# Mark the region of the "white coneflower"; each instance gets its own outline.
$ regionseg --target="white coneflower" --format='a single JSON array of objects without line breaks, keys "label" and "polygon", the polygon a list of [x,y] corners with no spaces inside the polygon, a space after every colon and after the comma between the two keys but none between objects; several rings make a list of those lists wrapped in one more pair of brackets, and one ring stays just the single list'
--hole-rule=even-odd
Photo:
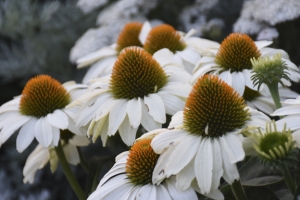
[{"label": "white coneflower", "polygon": [[178,189],[184,189],[189,187],[195,179],[201,193],[205,195],[215,194],[210,198],[219,199],[224,199],[223,195],[218,189],[221,176],[233,187],[239,184],[239,174],[235,163],[243,160],[245,155],[240,138],[241,131],[248,126],[254,126],[262,123],[267,116],[262,113],[245,106],[243,98],[230,86],[215,76],[209,75],[205,75],[199,79],[193,88],[187,100],[184,111],[174,115],[167,130],[155,130],[142,136],[142,138],[147,138],[155,136],[151,144],[156,153],[161,154],[156,167],[153,173],[153,183],[160,183],[164,178],[172,175],[176,175]]},{"label": "white coneflower", "polygon": [[173,53],[175,57],[177,62],[184,65],[189,73],[192,73],[195,65],[201,57],[201,56],[209,53],[208,49],[218,49],[219,45],[217,42],[212,41],[196,37],[190,37],[196,31],[192,30],[186,34],[175,30],[173,27],[167,24],[158,25],[158,26],[151,28],[149,22],[145,22],[140,33],[139,37],[144,49],[151,54],[153,54],[159,50],[165,48],[169,49]]},{"label": "white coneflower", "polygon": [[[92,135],[94,142],[100,134],[104,146],[108,136],[112,136],[118,131],[125,144],[132,145],[136,137],[137,128],[141,125],[148,131],[161,127],[162,124],[166,122],[166,114],[173,115],[178,111],[183,109],[185,102],[191,88],[191,85],[187,83],[188,73],[183,68],[168,66],[161,58],[157,61],[148,53],[141,48],[135,47],[128,47],[121,52],[114,66],[112,74],[108,82],[103,81],[104,79],[95,80],[90,86],[90,90],[76,101],[69,106],[82,105],[79,115],[75,120],[78,127],[84,126],[91,122],[88,131],[88,135]],[[181,76],[178,73],[180,70]]]},{"label": "white coneflower", "polygon": [[24,89],[21,96],[19,96],[12,100],[4,104],[0,108],[0,146],[17,130],[20,129],[17,139],[17,150],[20,152],[27,148],[35,137],[42,147],[57,146],[60,138],[60,130],[68,129],[78,135],[84,135],[84,133],[76,128],[74,123],[70,116],[74,112],[70,109],[65,108],[70,102],[83,93],[87,86],[75,84],[74,82],[69,82],[63,85],[56,80],[46,75],[40,75],[29,80]]},{"label": "white coneflower", "polygon": [[77,68],[82,68],[91,65],[91,66],[85,75],[82,82],[86,84],[92,79],[104,76],[110,74],[112,70],[115,61],[119,53],[123,49],[127,47],[133,46],[137,46],[142,47],[142,45],[138,38],[143,24],[138,22],[132,22],[126,24],[123,29],[119,35],[116,43],[106,47],[104,47],[81,58],[76,61],[77,64]]},{"label": "white coneflower", "polygon": [[88,200],[97,200],[126,199],[130,200],[139,199],[178,200],[198,200],[197,196],[194,190],[190,188],[183,191],[179,190],[175,187],[176,182],[175,177],[165,178],[162,184],[154,184],[152,181],[152,173],[158,159],[159,155],[154,152],[150,145],[151,140],[147,139],[145,140],[140,140],[133,145],[129,151],[119,154],[116,158],[116,163],[102,179],[97,188],[88,198]]}]

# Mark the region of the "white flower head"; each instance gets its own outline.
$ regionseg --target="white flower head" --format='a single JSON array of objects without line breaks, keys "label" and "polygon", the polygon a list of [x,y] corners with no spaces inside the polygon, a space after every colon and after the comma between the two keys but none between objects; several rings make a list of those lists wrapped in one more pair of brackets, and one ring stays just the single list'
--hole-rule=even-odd
[{"label": "white flower head", "polygon": [[151,54],[153,54],[158,51],[165,48],[169,49],[173,53],[175,57],[176,62],[184,65],[186,69],[189,73],[192,73],[194,67],[197,62],[201,57],[209,52],[207,49],[217,49],[220,45],[216,42],[196,37],[190,37],[194,34],[195,30],[192,30],[186,34],[175,30],[172,26],[165,24],[160,25],[152,28],[149,22],[145,22],[140,33],[139,38],[142,44],[144,49]]},{"label": "white flower head", "polygon": [[[269,41],[258,41],[254,42],[248,35],[239,33],[232,33],[222,42],[218,51],[215,56],[207,57],[202,57],[196,65],[192,79],[192,82],[195,83],[199,77],[207,73],[210,73],[214,75],[217,75],[228,84],[231,86],[241,95],[247,96],[246,92],[250,92],[252,90],[258,93],[257,86],[254,85],[251,79],[253,68],[252,64],[250,59],[257,59],[263,57],[272,57],[277,54],[281,54],[281,59],[285,64],[287,68],[286,71],[288,73],[288,77],[293,81],[297,82],[300,80],[300,76],[298,67],[289,60],[288,54],[284,51],[279,49],[276,49],[265,47],[273,43]],[[281,80],[283,85],[287,86],[291,85],[290,81],[283,79]],[[262,87],[265,85],[263,83]]]},{"label": "white flower head", "polygon": [[[31,185],[34,181],[34,178],[37,171],[37,170],[42,169],[49,161],[50,163],[50,167],[52,172],[55,172],[57,167],[58,162],[58,158],[53,148],[49,148],[38,145],[34,150],[28,157],[26,161],[25,165],[23,169],[23,173],[24,177],[23,182],[25,183],[29,182]],[[88,140],[86,136],[81,136],[75,135],[70,132],[64,131],[66,132],[62,134],[68,134],[68,138],[64,137],[65,138],[61,140],[64,153],[69,164],[76,165],[81,162],[80,161],[79,153],[77,149],[77,147],[85,146],[89,145],[90,141]],[[71,138],[70,136],[71,133]]]},{"label": "white flower head", "polygon": [[243,160],[245,155],[240,138],[240,134],[243,129],[249,126],[254,126],[263,122],[267,117],[262,113],[245,106],[243,98],[228,85],[217,77],[210,75],[205,75],[199,79],[193,88],[187,100],[184,111],[179,112],[174,115],[168,129],[153,131],[142,136],[142,138],[148,138],[155,135],[151,145],[156,153],[161,154],[153,174],[153,183],[160,183],[163,179],[172,175],[176,175],[178,189],[186,189],[196,181],[196,185],[201,193],[215,199],[224,199],[223,195],[218,189],[221,176],[230,184],[239,179],[239,174],[235,163]]},{"label": "white flower head", "polygon": [[142,27],[142,23],[138,22],[132,22],[126,24],[123,29],[119,35],[116,43],[106,47],[104,47],[77,60],[77,68],[82,68],[91,65],[91,66],[85,75],[82,82],[86,84],[92,79],[102,77],[111,74],[112,69],[115,62],[117,58],[119,53],[123,49],[127,47],[133,46],[137,46],[142,47],[142,45],[138,38],[140,32]]},{"label": "white flower head", "polygon": [[66,109],[65,107],[73,100],[84,92],[86,88],[86,86],[69,82],[63,85],[49,76],[45,75],[40,75],[29,80],[24,89],[21,95],[6,103],[0,107],[0,147],[16,130],[20,129],[17,139],[17,150],[21,152],[28,147],[35,137],[42,147],[57,146],[60,136],[60,130],[68,129],[78,135],[84,135],[84,133],[76,128],[74,123],[70,116],[73,112],[72,109]]},{"label": "white flower head", "polygon": [[141,48],[137,47],[126,47],[120,54],[114,66],[111,76],[109,77],[96,80],[90,85],[89,91],[76,101],[72,103],[69,107],[76,105],[82,105],[81,110],[75,120],[78,127],[86,126],[90,122],[88,134],[93,136],[93,142],[100,135],[104,146],[108,136],[112,136],[118,131],[125,144],[132,145],[136,137],[137,128],[141,125],[148,131],[161,127],[162,124],[166,122],[166,114],[173,115],[178,111],[183,109],[185,102],[191,88],[191,84],[187,83],[190,76],[185,70],[179,67],[170,66],[164,62],[161,66],[159,62],[164,60],[156,61],[152,56]]},{"label": "white flower head", "polygon": [[138,140],[131,148],[131,150],[120,154],[116,157],[116,163],[110,170],[101,180],[97,188],[88,198],[88,200],[99,200],[122,199],[152,199],[175,200],[180,200],[184,199],[193,200],[198,200],[197,196],[195,192],[191,187],[183,191],[176,188],[176,182],[175,177],[165,178],[162,184],[154,184],[152,181],[152,173],[157,161],[159,155],[154,152],[150,145],[151,139]]}]

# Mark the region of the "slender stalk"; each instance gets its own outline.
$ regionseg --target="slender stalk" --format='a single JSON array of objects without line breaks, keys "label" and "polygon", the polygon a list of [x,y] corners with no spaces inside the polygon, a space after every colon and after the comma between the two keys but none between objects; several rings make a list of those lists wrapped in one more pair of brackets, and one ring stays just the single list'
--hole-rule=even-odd
[{"label": "slender stalk", "polygon": [[77,147],[77,152],[78,150],[80,160],[80,164],[86,173],[89,173],[89,166],[86,162],[84,158],[80,149],[80,147]]},{"label": "slender stalk", "polygon": [[247,198],[244,190],[241,184],[240,180],[236,180],[232,183],[231,188],[233,193],[236,199],[237,200],[247,200]]},{"label": "slender stalk", "polygon": [[86,198],[85,194],[80,186],[71,170],[71,169],[67,161],[64,153],[63,150],[61,143],[59,142],[57,147],[54,148],[56,153],[58,157],[62,167],[65,175],[67,179],[73,190],[77,196],[79,200],[85,200]]},{"label": "slender stalk", "polygon": [[294,181],[292,177],[291,176],[291,175],[287,166],[285,166],[281,168],[281,171],[285,181],[292,194],[294,195],[296,191],[296,186]]},{"label": "slender stalk", "polygon": [[279,92],[278,87],[278,83],[274,83],[276,84],[269,84],[267,85],[271,94],[276,107],[278,109],[282,107],[280,100]]}]

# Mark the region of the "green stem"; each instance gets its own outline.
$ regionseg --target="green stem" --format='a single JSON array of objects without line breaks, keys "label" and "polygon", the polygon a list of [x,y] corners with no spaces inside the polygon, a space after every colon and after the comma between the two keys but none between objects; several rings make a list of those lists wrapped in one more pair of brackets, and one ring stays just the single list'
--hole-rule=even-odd
[{"label": "green stem", "polygon": [[80,149],[80,147],[77,147],[77,152],[78,150],[80,160],[80,164],[86,173],[89,173],[89,166],[86,162],[84,158]]},{"label": "green stem", "polygon": [[236,199],[237,200],[247,200],[247,198],[244,190],[241,184],[240,180],[236,180],[232,183],[231,188],[233,193]]},{"label": "green stem", "polygon": [[267,85],[271,94],[276,107],[278,109],[282,107],[280,100],[279,92],[278,87],[278,83],[272,83],[274,84],[269,84]]},{"label": "green stem", "polygon": [[67,161],[64,153],[63,150],[62,146],[60,142],[58,142],[58,146],[54,148],[56,153],[58,157],[62,167],[65,175],[74,192],[75,192],[79,200],[85,200],[86,198],[86,197],[80,186],[71,170],[71,169]]},{"label": "green stem", "polygon": [[291,176],[291,175],[287,166],[285,166],[281,168],[281,171],[285,181],[288,187],[294,196],[296,190],[296,186],[294,181],[292,177]]}]

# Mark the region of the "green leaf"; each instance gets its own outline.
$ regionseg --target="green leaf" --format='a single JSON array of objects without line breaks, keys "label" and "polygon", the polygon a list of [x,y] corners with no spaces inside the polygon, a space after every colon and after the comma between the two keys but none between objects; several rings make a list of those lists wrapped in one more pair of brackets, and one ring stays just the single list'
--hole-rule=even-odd
[{"label": "green leaf", "polygon": [[244,186],[265,186],[276,183],[284,179],[282,178],[284,177],[276,176],[265,176],[261,177],[255,178],[249,180],[243,181],[242,184]]},{"label": "green leaf", "polygon": [[274,193],[266,187],[245,187],[245,190],[248,200],[280,200]]},{"label": "green leaf", "polygon": [[293,199],[293,195],[291,193],[289,189],[285,189],[277,191],[275,193],[277,197],[281,200],[289,200]]}]

